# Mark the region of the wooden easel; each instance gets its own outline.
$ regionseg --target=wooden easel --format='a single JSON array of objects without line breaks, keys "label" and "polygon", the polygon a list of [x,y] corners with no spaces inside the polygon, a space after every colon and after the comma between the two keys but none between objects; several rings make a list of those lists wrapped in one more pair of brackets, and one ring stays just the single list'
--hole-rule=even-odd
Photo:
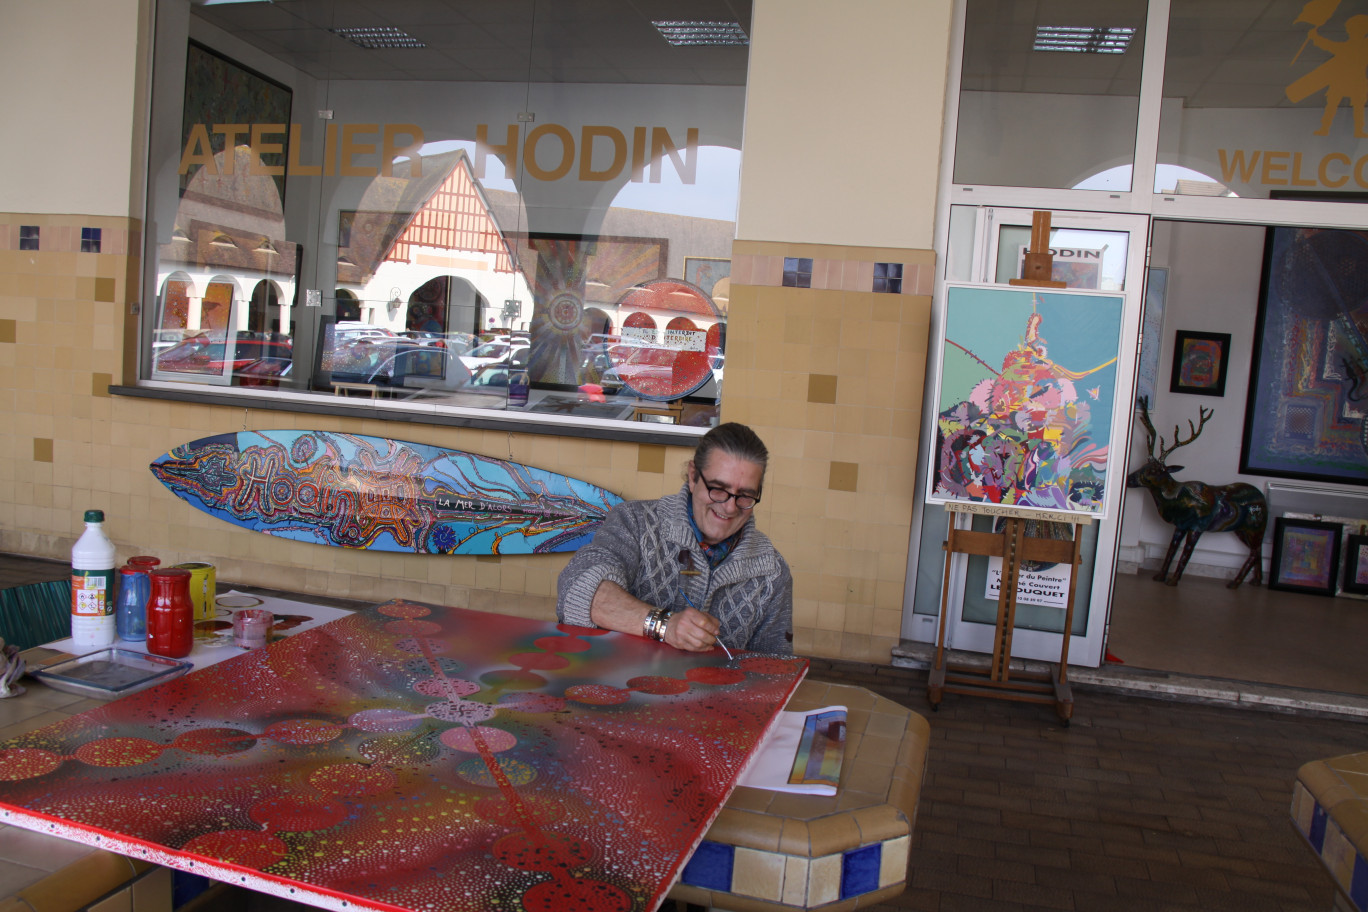
[{"label": "wooden easel", "polygon": [[[935,658],[928,680],[928,698],[933,711],[937,709],[945,692],[985,696],[1034,703],[1053,703],[1060,720],[1067,726],[1072,715],[1073,700],[1067,678],[1068,655],[1081,553],[1082,524],[1072,523],[1072,540],[1033,537],[1026,534],[1027,517],[1008,516],[1003,532],[983,532],[957,528],[953,513],[948,536],[943,546],[946,553],[940,618]],[[1048,672],[1011,671],[1011,647],[1015,621],[1016,595],[1022,561],[1067,562],[1072,566],[1067,593],[1059,664]],[[952,557],[957,554],[1001,557],[1003,562],[993,651],[989,668],[946,662],[945,645]],[[957,504],[946,508],[956,512]],[[960,512],[979,512],[965,509]]]},{"label": "wooden easel", "polygon": [[1051,221],[1051,212],[1038,210],[1033,212],[1031,242],[1023,256],[1022,277],[1007,280],[1009,285],[1057,288],[1065,288],[1067,282],[1052,280],[1052,265],[1053,255],[1050,251],[1049,240]]}]

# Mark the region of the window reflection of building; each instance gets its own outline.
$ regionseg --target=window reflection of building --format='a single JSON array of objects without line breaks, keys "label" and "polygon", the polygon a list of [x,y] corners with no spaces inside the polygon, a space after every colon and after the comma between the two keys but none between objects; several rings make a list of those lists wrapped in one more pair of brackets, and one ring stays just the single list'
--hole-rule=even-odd
[{"label": "window reflection of building", "polygon": [[[175,331],[188,338],[199,334],[232,346],[247,333],[285,343],[292,337],[293,325],[290,309],[296,283],[297,245],[285,240],[285,222],[278,186],[272,177],[259,173],[249,145],[233,148],[231,167],[223,151],[214,157],[216,168],[200,167],[189,180],[177,208],[172,235],[159,249],[160,296],[153,367],[158,367],[162,352],[155,348]],[[237,358],[232,348],[221,358],[237,368],[247,358]]]},{"label": "window reflection of building", "polygon": [[[541,110],[532,129],[496,120],[486,106],[507,88],[503,76],[471,66],[472,81],[432,82],[402,105],[378,101],[371,87],[403,85],[404,75],[348,72],[346,63],[307,62],[276,45],[258,45],[261,9],[228,10],[193,4],[190,17],[242,39],[231,55],[192,40],[183,98],[155,104],[185,118],[180,148],[158,151],[173,168],[153,167],[153,212],[169,207],[160,175],[178,172],[173,220],[155,218],[162,300],[153,328],[180,321],[186,331],[301,336],[312,350],[295,353],[291,389],[333,394],[326,353],[327,327],[338,323],[333,339],[376,338],[352,332],[371,328],[397,359],[404,346],[441,344],[464,353],[484,339],[510,339],[542,354],[533,392],[565,391],[600,375],[586,364],[592,343],[618,336],[628,315],[621,298],[638,283],[685,274],[687,256],[728,264],[735,223],[746,47],[716,52],[711,78],[674,85],[652,79],[528,83]],[[314,122],[297,103],[323,92],[329,100],[330,116]],[[154,358],[149,379],[239,385],[235,379],[159,375]],[[177,55],[180,23],[159,17],[167,53]],[[442,372],[446,387],[461,373],[448,357]],[[568,238],[572,245],[553,249],[533,238]],[[711,310],[705,331],[725,314],[725,302]],[[234,84],[193,75],[232,74]],[[449,396],[441,405],[463,408],[471,403]],[[697,51],[655,51],[685,59]],[[659,314],[660,328],[678,314]],[[488,394],[472,407],[491,408]],[[652,60],[651,74],[668,72]]]}]

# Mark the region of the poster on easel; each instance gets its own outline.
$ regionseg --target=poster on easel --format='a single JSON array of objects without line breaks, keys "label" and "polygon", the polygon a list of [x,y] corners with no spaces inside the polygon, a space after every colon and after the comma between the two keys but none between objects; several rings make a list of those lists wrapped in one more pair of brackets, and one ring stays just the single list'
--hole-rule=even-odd
[{"label": "poster on easel", "polygon": [[[1055,564],[1047,569],[1019,571],[1016,600],[1020,604],[1062,609],[1066,608],[1071,570],[1068,564]],[[1003,558],[989,556],[987,560],[987,576],[984,597],[996,601],[1000,594]]]},{"label": "poster on easel", "polygon": [[[927,502],[944,504],[975,503],[1043,511],[1055,520],[1078,521],[1079,515],[1100,519],[1108,515],[1111,487],[1124,484],[1124,440],[1130,409],[1117,406],[1121,389],[1128,393],[1134,361],[1121,359],[1126,300],[1123,294],[1040,288],[947,284],[935,389],[937,417],[928,470]],[[1114,467],[1112,453],[1122,454]]]}]

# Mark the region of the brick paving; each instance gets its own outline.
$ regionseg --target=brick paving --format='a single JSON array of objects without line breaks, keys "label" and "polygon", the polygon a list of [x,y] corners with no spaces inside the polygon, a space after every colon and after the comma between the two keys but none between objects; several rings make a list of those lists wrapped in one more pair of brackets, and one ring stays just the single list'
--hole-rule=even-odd
[{"label": "brick paving", "polygon": [[[1082,912],[1329,912],[1335,899],[1330,879],[1291,825],[1288,813],[1295,773],[1303,763],[1368,748],[1368,721],[1090,692],[1074,684],[1075,708],[1070,726],[1062,727],[1051,707],[947,693],[938,712],[928,711],[925,671],[814,658],[811,678],[862,686],[922,713],[930,721],[932,738],[911,856],[908,889],[897,899],[868,908],[882,912],[1044,912],[1049,909]],[[0,587],[65,577],[66,565],[0,555]],[[240,897],[252,910],[264,910],[261,896]]]},{"label": "brick paving", "polygon": [[809,674],[812,678],[858,684],[926,715],[933,732],[912,852],[908,890],[896,900],[869,907],[876,910],[1035,912],[1042,910],[1157,912],[1237,910],[1241,912],[1328,912],[1335,901],[1330,879],[1292,826],[1288,813],[1296,770],[1306,762],[1368,747],[1368,722],[1076,691],[1071,725],[1061,727],[1051,707],[949,694],[935,713],[926,704],[924,671],[815,659]]}]

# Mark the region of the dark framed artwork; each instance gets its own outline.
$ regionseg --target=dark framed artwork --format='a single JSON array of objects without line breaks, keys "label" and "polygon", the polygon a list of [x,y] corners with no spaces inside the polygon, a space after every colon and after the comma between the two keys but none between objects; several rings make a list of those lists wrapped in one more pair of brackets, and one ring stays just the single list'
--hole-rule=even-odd
[{"label": "dark framed artwork", "polygon": [[1269,585],[1272,589],[1333,596],[1337,589],[1342,525],[1335,523],[1278,517],[1275,522]]},{"label": "dark framed artwork", "polygon": [[1339,483],[1368,485],[1368,287],[1368,231],[1271,226],[1267,234],[1240,463],[1241,473]]},{"label": "dark framed artwork", "polygon": [[731,262],[730,258],[723,258],[692,256],[684,256],[685,280],[697,286],[709,297],[713,296],[714,288],[720,280],[730,276]]},{"label": "dark framed artwork", "polygon": [[[292,90],[287,86],[224,56],[218,52],[191,40],[187,51],[186,74],[181,149],[186,151],[193,137],[198,143],[207,137],[211,152],[216,156],[224,152],[225,134],[213,132],[215,124],[234,124],[279,127],[263,133],[270,145],[279,149],[261,154],[262,165],[280,170],[272,177],[283,204],[285,193],[285,167],[289,150],[289,128],[292,104]],[[192,161],[180,176],[180,189],[183,194],[200,165]],[[247,143],[247,135],[239,137],[240,143]]]},{"label": "dark framed artwork", "polygon": [[1359,594],[1368,594],[1368,535],[1352,534],[1347,537],[1342,585],[1343,592]]},{"label": "dark framed artwork", "polygon": [[565,234],[505,232],[515,252],[515,259],[534,294],[534,307],[530,325],[530,375],[533,383],[577,386],[582,383],[585,349],[595,341],[593,337],[620,334],[626,313],[620,313],[619,300],[631,287],[665,277],[669,260],[668,238],[569,235]]},{"label": "dark framed artwork", "polygon": [[1197,332],[1178,330],[1175,336],[1170,392],[1215,396],[1224,396],[1231,340],[1231,334]]}]

